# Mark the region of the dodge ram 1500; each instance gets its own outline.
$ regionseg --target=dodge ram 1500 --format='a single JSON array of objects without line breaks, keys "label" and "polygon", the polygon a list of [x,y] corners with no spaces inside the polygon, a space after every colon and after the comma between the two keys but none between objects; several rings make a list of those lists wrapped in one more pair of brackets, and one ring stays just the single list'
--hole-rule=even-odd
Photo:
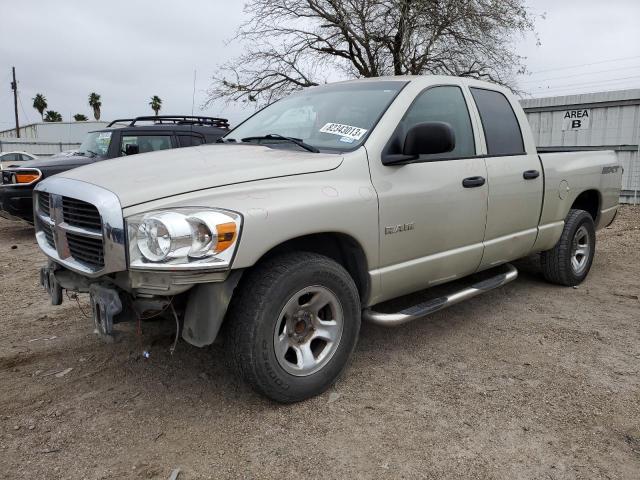
[{"label": "dodge ram 1500", "polygon": [[[437,76],[368,78],[306,89],[265,107],[227,134],[218,144],[141,154],[133,161],[115,159],[68,171],[39,183],[34,196],[37,243],[50,260],[40,276],[55,305],[62,301],[62,289],[89,293],[96,327],[105,336],[112,335],[114,323],[145,318],[164,312],[176,323],[183,339],[199,348],[213,343],[222,328],[231,366],[257,391],[282,403],[302,400],[326,390],[343,370],[356,344],[362,319],[388,327],[411,321],[514,280],[518,271],[508,262],[539,252],[545,279],[556,284],[573,287],[583,281],[590,270],[596,246],[596,230],[610,224],[616,215],[622,173],[613,151],[538,154],[524,113],[508,89],[472,79]],[[376,305],[393,298],[472,275],[474,280],[443,295],[396,312],[385,312]]]}]

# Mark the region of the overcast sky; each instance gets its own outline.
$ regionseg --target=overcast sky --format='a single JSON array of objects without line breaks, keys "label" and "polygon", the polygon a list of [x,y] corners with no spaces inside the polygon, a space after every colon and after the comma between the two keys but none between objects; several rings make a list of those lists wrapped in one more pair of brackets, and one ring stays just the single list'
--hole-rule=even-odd
[{"label": "overcast sky", "polygon": [[[199,109],[206,97],[205,91],[218,65],[239,53],[241,46],[228,41],[243,18],[242,7],[245,2],[238,0],[192,0],[179,2],[162,0],[96,2],[83,0],[24,0],[9,2],[5,0],[0,9],[0,130],[13,126],[13,102],[9,83],[11,66],[16,66],[21,102],[19,112],[22,125],[39,119],[39,115],[32,107],[32,97],[39,92],[46,96],[50,109],[59,111],[67,121],[77,112],[92,116],[86,100],[92,90],[102,95],[102,119],[111,119],[152,113],[148,104],[151,95],[159,95],[163,100],[162,114],[191,114],[194,73],[196,69],[195,113],[228,117],[235,123],[249,113],[244,106],[226,107],[220,105],[203,111]],[[520,78],[522,88],[537,96],[640,87],[640,0],[529,0],[528,5],[538,14],[546,13],[546,19],[538,19],[537,30],[541,45],[537,46],[535,36],[515,40],[515,52],[527,57],[526,63],[532,75]]]}]

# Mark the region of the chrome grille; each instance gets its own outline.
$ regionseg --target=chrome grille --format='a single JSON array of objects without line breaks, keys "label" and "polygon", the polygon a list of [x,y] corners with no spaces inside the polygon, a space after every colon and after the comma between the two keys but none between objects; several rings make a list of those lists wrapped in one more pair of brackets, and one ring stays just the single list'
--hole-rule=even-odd
[{"label": "chrome grille", "polygon": [[36,215],[36,238],[39,246],[46,255],[55,262],[71,270],[91,278],[98,278],[106,274],[125,271],[127,267],[126,258],[124,223],[120,201],[114,193],[96,185],[68,178],[53,176],[38,183],[35,189],[34,208]]},{"label": "chrome grille", "polygon": [[50,198],[48,193],[44,192],[40,192],[38,195],[38,207],[42,213],[48,217],[50,217]]},{"label": "chrome grille", "polygon": [[102,226],[100,214],[95,206],[89,203],[69,197],[62,197],[63,216],[64,222],[70,225],[97,231],[101,231]]},{"label": "chrome grille", "polygon": [[102,227],[101,217],[96,207],[90,203],[70,197],[52,194],[45,192],[37,192],[37,214],[39,230],[43,233],[47,245],[56,251],[61,258],[69,258],[92,271],[99,271],[105,266]]},{"label": "chrome grille", "polygon": [[47,243],[50,247],[55,248],[54,235],[52,229],[52,227],[48,225],[44,225],[43,222],[40,222],[41,226],[41,229],[45,236]]},{"label": "chrome grille", "polygon": [[74,259],[95,269],[101,269],[104,265],[104,252],[102,239],[97,239],[85,237],[81,235],[71,233],[67,233],[66,237],[71,255]]}]

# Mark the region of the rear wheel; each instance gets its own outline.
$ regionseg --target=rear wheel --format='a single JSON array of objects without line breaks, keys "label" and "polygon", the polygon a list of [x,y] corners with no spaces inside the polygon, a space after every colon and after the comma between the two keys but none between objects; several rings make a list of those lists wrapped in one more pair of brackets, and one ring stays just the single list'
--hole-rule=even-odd
[{"label": "rear wheel", "polygon": [[574,286],[580,284],[587,276],[592,265],[596,243],[595,228],[593,220],[589,213],[583,210],[571,209],[565,221],[565,225],[560,239],[553,249],[541,253],[541,262],[542,270],[546,280],[552,283],[568,286]]},{"label": "rear wheel", "polygon": [[258,392],[274,400],[286,403],[299,401],[321,393],[334,383],[346,365],[356,343],[359,331],[361,311],[358,293],[354,282],[344,268],[329,258],[311,253],[293,253],[272,258],[257,266],[247,274],[233,298],[227,318],[227,347],[233,369]]}]

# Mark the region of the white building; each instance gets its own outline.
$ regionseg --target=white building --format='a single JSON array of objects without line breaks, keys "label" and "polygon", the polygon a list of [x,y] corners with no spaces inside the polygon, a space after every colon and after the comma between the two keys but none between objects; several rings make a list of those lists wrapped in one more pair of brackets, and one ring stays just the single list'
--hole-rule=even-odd
[{"label": "white building", "polygon": [[109,123],[102,121],[87,121],[85,122],[46,122],[29,124],[20,127],[20,138],[16,137],[16,128],[0,131],[0,152],[7,151],[25,151],[41,157],[46,157],[64,151],[77,149],[88,132],[104,128]]},{"label": "white building", "polygon": [[[83,122],[45,122],[29,124],[20,127],[20,139],[37,140],[47,142],[81,143],[87,133],[99,129],[103,128],[109,123],[102,121],[85,121]],[[16,129],[14,128],[8,130],[0,131],[0,139],[17,138]]]},{"label": "white building", "polygon": [[522,100],[521,103],[528,117],[539,152],[577,151],[582,150],[614,150],[624,170],[622,181],[621,201],[627,203],[640,203],[640,89],[626,90],[540,98]]}]

